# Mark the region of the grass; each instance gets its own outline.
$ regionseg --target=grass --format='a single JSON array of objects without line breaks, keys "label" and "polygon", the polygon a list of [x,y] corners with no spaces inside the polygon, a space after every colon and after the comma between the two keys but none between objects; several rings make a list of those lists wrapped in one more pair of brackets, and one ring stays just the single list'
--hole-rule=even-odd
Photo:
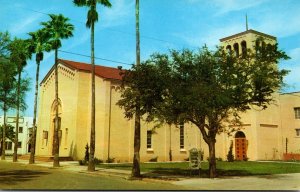
[{"label": "grass", "polygon": [[[219,161],[217,164],[217,176],[239,176],[262,175],[282,174],[287,173],[300,173],[300,164],[295,163],[273,162],[262,162],[246,161],[248,162],[242,161],[228,162]],[[141,163],[141,172],[147,172],[147,174],[161,174],[166,175],[189,176],[191,171],[188,168],[188,162],[175,162],[173,163]],[[113,169],[131,170],[132,166],[131,162],[124,164],[101,164],[97,165],[97,167]],[[208,177],[208,162],[202,162],[201,177]]]}]

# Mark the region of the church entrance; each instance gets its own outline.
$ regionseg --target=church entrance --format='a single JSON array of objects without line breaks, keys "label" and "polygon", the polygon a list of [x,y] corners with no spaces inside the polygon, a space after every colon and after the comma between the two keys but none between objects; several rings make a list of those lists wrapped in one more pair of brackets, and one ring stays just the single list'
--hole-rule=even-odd
[{"label": "church entrance", "polygon": [[59,147],[61,143],[62,134],[61,127],[61,123],[62,109],[61,102],[62,101],[58,100],[58,104],[56,106],[56,101],[54,100],[52,104],[51,111],[51,120],[52,120],[51,124],[50,135],[49,137],[53,139],[50,139],[49,150],[49,155],[54,155],[54,146],[53,148],[54,140],[55,123],[56,107],[58,107],[58,137]]},{"label": "church entrance", "polygon": [[246,160],[247,158],[247,142],[246,137],[244,133],[240,131],[238,131],[235,135],[235,159],[238,160]]}]

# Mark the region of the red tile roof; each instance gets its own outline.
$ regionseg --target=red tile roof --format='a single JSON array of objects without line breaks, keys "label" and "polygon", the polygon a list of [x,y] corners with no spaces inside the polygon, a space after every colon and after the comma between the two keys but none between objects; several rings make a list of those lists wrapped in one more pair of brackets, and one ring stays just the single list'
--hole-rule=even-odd
[{"label": "red tile roof", "polygon": [[[120,70],[116,68],[108,67],[103,66],[95,65],[95,75],[99,76],[103,78],[119,80],[123,79],[122,78],[122,76],[120,74]],[[84,63],[80,62],[70,61],[68,60],[58,59],[58,62],[65,65],[75,69],[84,71],[89,72],[91,72],[92,66],[91,64]]]}]

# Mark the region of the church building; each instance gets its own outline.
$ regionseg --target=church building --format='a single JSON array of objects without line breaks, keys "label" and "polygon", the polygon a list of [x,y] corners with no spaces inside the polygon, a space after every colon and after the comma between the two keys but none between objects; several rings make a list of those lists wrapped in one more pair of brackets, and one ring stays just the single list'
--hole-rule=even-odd
[{"label": "church building", "polygon": [[[300,92],[294,93],[274,93],[275,103],[269,106],[266,110],[262,110],[254,108],[241,115],[243,124],[242,129],[229,136],[222,133],[217,136],[216,151],[216,157],[225,160],[232,142],[235,159],[240,160],[276,160],[296,158],[300,158]],[[60,127],[59,133],[60,157],[70,157],[76,160],[84,159],[85,147],[90,141],[91,81],[91,64],[59,59],[58,70],[59,109]],[[95,157],[102,160],[112,159],[116,162],[131,162],[133,155],[134,127],[134,120],[124,119],[124,111],[115,104],[120,98],[119,88],[121,83],[120,69],[101,66],[96,66],[95,70],[96,116],[96,142]],[[204,152],[204,161],[208,156],[208,148],[196,126],[190,123],[177,126],[163,126],[153,131],[153,123],[141,122],[141,146],[140,153],[141,161],[182,161],[187,159],[191,148],[196,148]],[[55,92],[54,67],[52,67],[40,84],[40,91],[37,134],[36,156],[52,156],[52,151],[55,110]],[[235,55],[243,54],[246,49],[257,45],[272,44],[276,42],[276,37],[250,29],[243,32],[220,39],[221,45],[229,51],[234,51]],[[259,37],[263,37],[262,43],[255,40]]]}]

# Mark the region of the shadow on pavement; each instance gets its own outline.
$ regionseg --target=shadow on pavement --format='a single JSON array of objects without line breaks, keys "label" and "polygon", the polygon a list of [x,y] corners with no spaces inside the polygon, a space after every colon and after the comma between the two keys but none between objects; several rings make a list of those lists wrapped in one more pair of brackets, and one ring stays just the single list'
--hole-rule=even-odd
[{"label": "shadow on pavement", "polygon": [[[198,172],[196,171],[192,171],[188,169],[172,168],[153,168],[153,171],[147,173],[145,176],[150,175],[156,174],[161,175],[172,176],[191,177],[197,177],[199,178]],[[236,176],[247,176],[258,175],[263,177],[267,177],[268,175],[269,174],[262,173],[258,174],[256,173],[254,174],[250,172],[243,170],[229,170],[217,169],[217,177]],[[209,178],[209,170],[205,169],[200,171],[200,177],[203,178]]]},{"label": "shadow on pavement", "polygon": [[9,184],[9,185],[18,183],[19,182],[24,182],[32,180],[40,176],[50,174],[47,172],[41,171],[23,170],[14,170],[12,171],[0,171],[0,183],[3,184]]}]

